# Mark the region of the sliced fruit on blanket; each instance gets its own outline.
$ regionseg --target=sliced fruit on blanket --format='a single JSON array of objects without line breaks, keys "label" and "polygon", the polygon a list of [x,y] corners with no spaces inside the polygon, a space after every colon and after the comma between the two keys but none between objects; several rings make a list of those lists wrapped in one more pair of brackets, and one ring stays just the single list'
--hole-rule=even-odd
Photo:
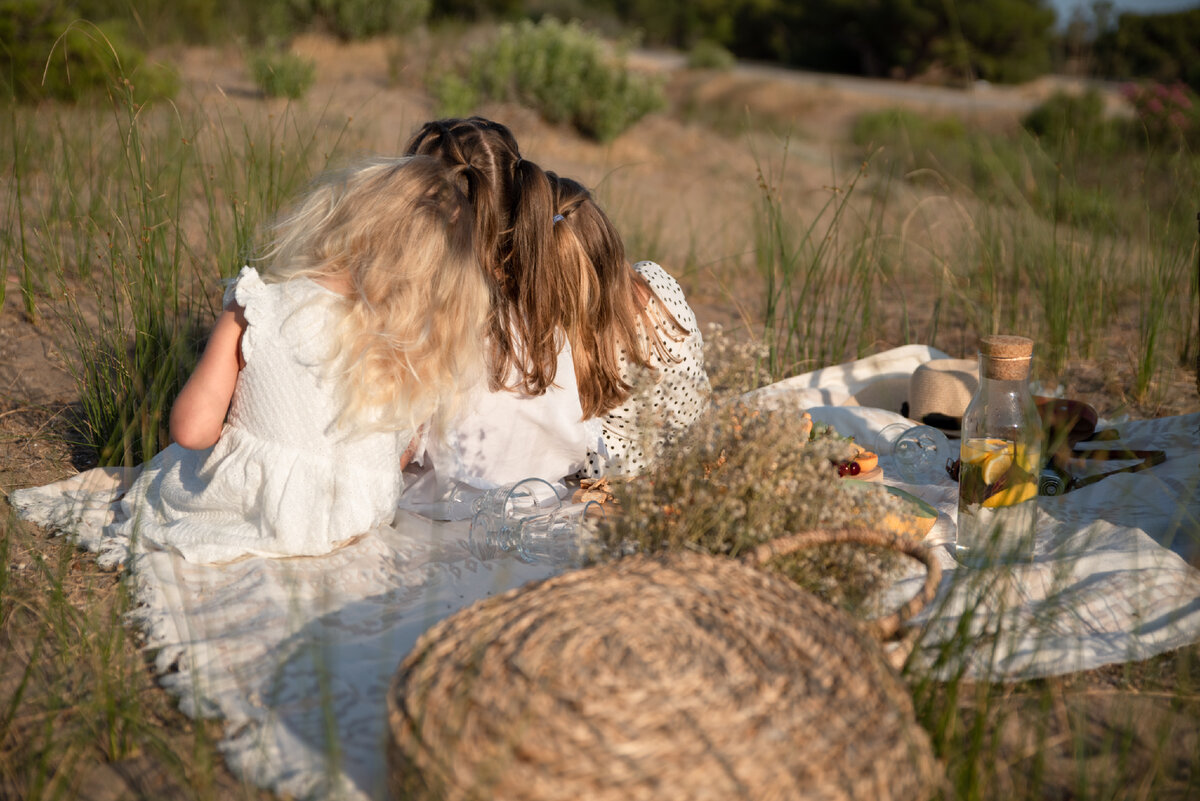
[{"label": "sliced fruit on blanket", "polygon": [[859,445],[860,451],[852,458],[859,465],[861,473],[867,473],[874,469],[878,466],[878,456],[873,452],[863,449]]},{"label": "sliced fruit on blanket", "polygon": [[[884,530],[900,535],[913,537],[919,539],[924,537],[936,522],[939,513],[933,506],[908,492],[888,485],[883,485],[888,493],[900,500],[900,509],[888,511],[881,524]],[[870,482],[846,477],[842,482],[852,488],[878,486]]]}]

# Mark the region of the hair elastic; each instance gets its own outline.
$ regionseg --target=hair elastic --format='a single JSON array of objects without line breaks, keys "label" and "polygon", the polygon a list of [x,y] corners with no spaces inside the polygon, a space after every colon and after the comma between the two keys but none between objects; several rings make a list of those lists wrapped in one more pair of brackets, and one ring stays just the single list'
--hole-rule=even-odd
[{"label": "hair elastic", "polygon": [[559,222],[565,220],[564,215],[560,214],[555,214],[552,221],[555,225]]}]

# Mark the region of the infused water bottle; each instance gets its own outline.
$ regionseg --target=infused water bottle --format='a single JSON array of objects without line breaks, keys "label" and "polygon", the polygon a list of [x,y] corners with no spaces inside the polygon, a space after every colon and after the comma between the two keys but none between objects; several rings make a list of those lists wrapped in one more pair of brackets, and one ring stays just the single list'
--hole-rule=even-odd
[{"label": "infused water bottle", "polygon": [[1020,336],[994,335],[982,339],[979,354],[980,382],[978,391],[967,407],[962,420],[956,553],[960,562],[975,566],[1032,561],[1036,522],[1038,483],[1043,451],[1041,421],[1028,386],[1034,341]]}]

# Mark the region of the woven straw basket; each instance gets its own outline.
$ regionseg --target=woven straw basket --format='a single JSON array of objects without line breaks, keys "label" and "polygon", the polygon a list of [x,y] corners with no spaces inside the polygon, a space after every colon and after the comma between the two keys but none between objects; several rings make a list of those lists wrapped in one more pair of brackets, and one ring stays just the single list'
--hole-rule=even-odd
[{"label": "woven straw basket", "polygon": [[[389,788],[396,799],[571,801],[710,799],[919,799],[932,794],[939,772],[928,737],[915,721],[910,695],[889,664],[876,637],[893,633],[930,598],[938,583],[937,565],[917,542],[861,531],[798,534],[766,544],[742,561],[689,552],[634,557],[561,575],[473,605],[428,630],[401,666],[389,691]],[[776,555],[833,540],[893,546],[926,562],[926,588],[899,613],[866,627],[783,578],[755,567]]]}]

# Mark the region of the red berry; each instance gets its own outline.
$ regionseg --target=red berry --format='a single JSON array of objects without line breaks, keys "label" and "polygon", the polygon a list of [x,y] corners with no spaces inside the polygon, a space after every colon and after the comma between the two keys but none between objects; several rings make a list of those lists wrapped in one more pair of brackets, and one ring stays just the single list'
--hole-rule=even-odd
[{"label": "red berry", "polygon": [[856,462],[851,461],[847,467],[849,475],[853,476],[858,475],[861,471],[861,466]]}]

